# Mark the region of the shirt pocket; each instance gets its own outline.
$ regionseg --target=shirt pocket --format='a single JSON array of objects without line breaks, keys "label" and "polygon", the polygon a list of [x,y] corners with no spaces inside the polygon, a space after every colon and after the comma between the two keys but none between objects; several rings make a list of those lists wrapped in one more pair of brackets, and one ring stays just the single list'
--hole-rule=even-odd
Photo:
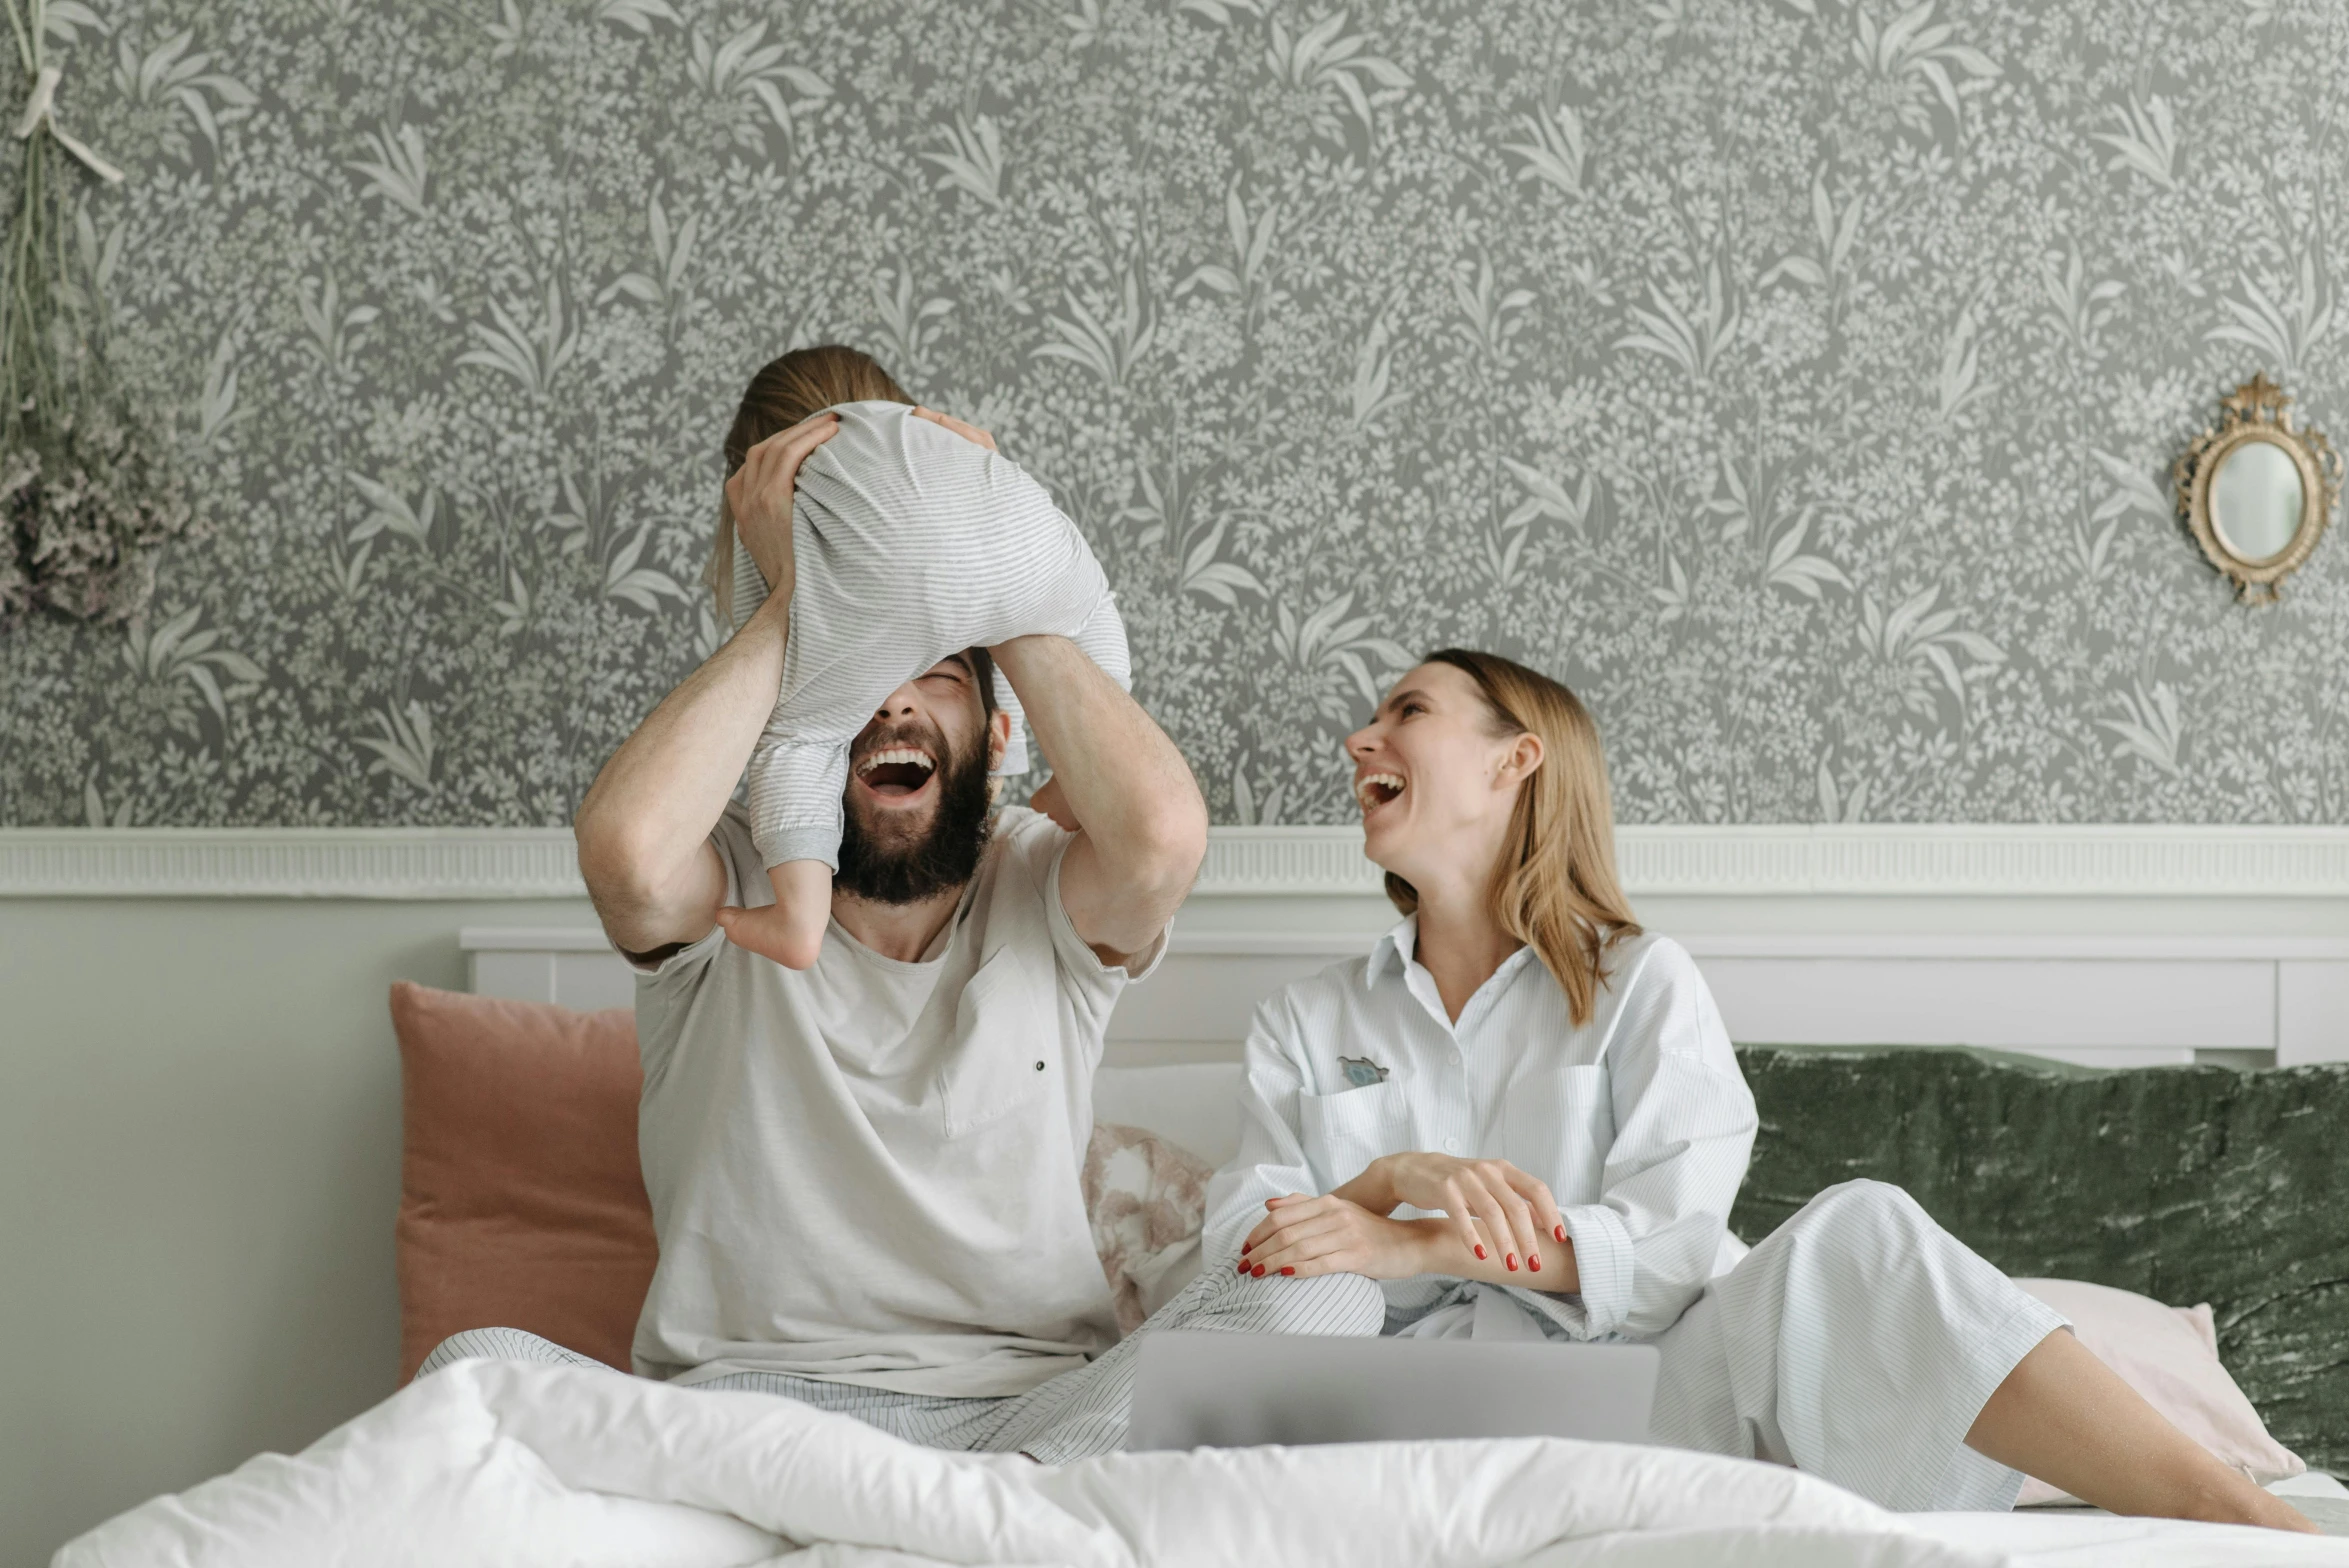
[{"label": "shirt pocket", "polygon": [[1520,1168],[1545,1180],[1560,1205],[1588,1204],[1600,1200],[1605,1166],[1615,1133],[1608,1069],[1603,1063],[1538,1069],[1521,1077],[1509,1088],[1504,1118],[1508,1158]]},{"label": "shirt pocket", "polygon": [[1352,1180],[1375,1158],[1407,1148],[1410,1131],[1407,1108],[1399,1084],[1391,1080],[1326,1094],[1299,1094],[1300,1136],[1310,1164],[1325,1191]]},{"label": "shirt pocket", "polygon": [[1007,945],[988,958],[964,985],[956,1010],[951,1056],[940,1077],[943,1136],[953,1140],[993,1126],[1016,1114],[1042,1105],[1056,1079],[1055,1060],[1060,1048],[1040,996],[1049,996],[1050,977]]}]

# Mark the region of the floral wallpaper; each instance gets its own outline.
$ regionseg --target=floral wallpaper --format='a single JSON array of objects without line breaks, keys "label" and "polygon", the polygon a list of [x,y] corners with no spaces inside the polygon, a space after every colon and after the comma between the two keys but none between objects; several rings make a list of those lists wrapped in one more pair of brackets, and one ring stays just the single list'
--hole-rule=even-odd
[{"label": "floral wallpaper", "polygon": [[722,429],[748,372],[788,345],[839,339],[867,346],[922,398],[991,427],[1079,519],[1122,596],[1142,698],[1184,748],[1223,823],[1333,821],[1348,813],[1337,743],[1414,651],[1455,641],[1513,651],[1576,685],[1606,731],[1629,821],[2349,821],[2349,540],[2327,540],[2274,609],[2240,607],[2172,515],[2166,465],[2235,383],[2265,369],[2338,438],[2349,433],[2343,312],[2349,7],[2281,0],[838,0],[828,5],[642,0],[49,0],[62,122],[132,174],[83,200],[73,249],[104,290],[115,359],[168,430],[208,533],[169,547],[152,612],[126,629],[40,618],[0,639],[0,823],[545,825],[564,821],[605,755],[717,637],[698,576],[712,530]]}]

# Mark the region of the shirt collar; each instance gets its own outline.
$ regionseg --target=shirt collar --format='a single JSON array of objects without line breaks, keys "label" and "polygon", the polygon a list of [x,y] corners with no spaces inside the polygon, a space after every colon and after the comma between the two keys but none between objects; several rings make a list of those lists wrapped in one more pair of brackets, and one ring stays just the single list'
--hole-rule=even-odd
[{"label": "shirt collar", "polygon": [[1378,939],[1369,958],[1369,975],[1374,981],[1391,966],[1399,974],[1406,974],[1415,952],[1417,920],[1415,913],[1407,916]]},{"label": "shirt collar", "polygon": [[[1390,968],[1409,984],[1416,946],[1417,918],[1415,913],[1406,917],[1378,939],[1369,958],[1368,977],[1374,983]],[[1459,1025],[1465,1025],[1485,1010],[1479,1004],[1499,995],[1527,963],[1536,961],[1535,948],[1526,943],[1504,959],[1463,1010]],[[1449,1028],[1458,1027],[1441,1017],[1440,1003],[1429,1001],[1430,1010]]]}]

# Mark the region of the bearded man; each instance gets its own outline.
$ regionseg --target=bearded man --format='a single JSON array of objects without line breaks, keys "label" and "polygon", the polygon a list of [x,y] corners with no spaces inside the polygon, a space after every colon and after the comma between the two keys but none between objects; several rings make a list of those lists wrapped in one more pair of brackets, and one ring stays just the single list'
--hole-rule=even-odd
[{"label": "bearded man", "polygon": [[[604,767],[574,821],[582,869],[608,937],[638,970],[637,1024],[644,1069],[639,1148],[661,1253],[632,1347],[635,1372],[684,1385],[781,1393],[938,1447],[1015,1449],[1053,1460],[1115,1444],[1131,1372],[1098,1362],[1118,1333],[1080,1190],[1104,1027],[1121,988],[1153,967],[1205,852],[1206,808],[1183,758],[1134,700],[1067,639],[1040,635],[952,655],[888,694],[853,743],[830,922],[815,965],[795,971],[727,941],[727,923],[774,896],[734,790],[779,694],[791,625],[793,481],[802,460],[838,426],[822,409],[859,398],[911,400],[864,354],[827,346],[788,353],[755,377],[734,424],[713,585],[731,584],[730,548],[749,548],[773,591],[761,608],[639,726]],[[1046,813],[992,806],[991,766],[1010,736],[990,678],[1001,667],[1053,772]],[[538,1336],[493,1327],[458,1334],[427,1358],[425,1372],[470,1355],[585,1363]],[[946,428],[992,447],[986,432],[924,410]]]}]

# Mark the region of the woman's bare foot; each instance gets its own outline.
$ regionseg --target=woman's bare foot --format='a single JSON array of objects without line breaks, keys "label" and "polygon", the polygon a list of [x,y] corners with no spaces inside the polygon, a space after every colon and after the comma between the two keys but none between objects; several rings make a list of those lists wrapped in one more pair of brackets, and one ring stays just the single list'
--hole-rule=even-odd
[{"label": "woman's bare foot", "polygon": [[2240,1485],[2193,1498],[2182,1517],[2204,1522],[2250,1525],[2300,1533],[2322,1533],[2320,1528],[2290,1504],[2242,1476],[2229,1472]]},{"label": "woman's bare foot", "polygon": [[2057,1330],[2024,1356],[1986,1402],[1965,1439],[1974,1450],[2116,1514],[2174,1518],[2321,1534],[2303,1514],[2224,1464],[2176,1428],[2067,1330]]}]

